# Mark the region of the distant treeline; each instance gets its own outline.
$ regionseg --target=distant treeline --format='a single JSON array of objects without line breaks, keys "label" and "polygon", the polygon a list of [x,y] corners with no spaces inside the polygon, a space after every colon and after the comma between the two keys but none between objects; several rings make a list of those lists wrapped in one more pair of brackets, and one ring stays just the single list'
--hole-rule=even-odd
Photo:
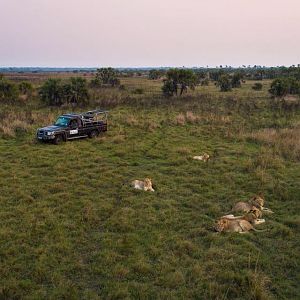
[{"label": "distant treeline", "polygon": [[[231,67],[229,66],[208,67],[178,68],[181,69],[191,70],[198,75],[198,77],[208,78],[216,82],[221,75],[226,74],[239,73],[243,78],[256,80],[269,79],[273,79],[281,77],[295,77],[296,79],[300,79],[300,64],[287,67],[283,66],[274,67],[254,66]],[[35,67],[10,67],[0,68],[0,73],[42,73],[53,72],[86,73],[92,73],[96,72],[98,68],[67,68]],[[150,68],[152,67],[146,67],[142,68],[114,68],[120,77],[125,76],[123,77],[139,76],[148,77],[151,79],[158,79],[162,77],[172,68],[168,67]]]},{"label": "distant treeline", "polygon": [[[162,95],[166,97],[181,96],[190,90],[193,91],[198,86],[208,86],[211,82],[222,92],[227,92],[240,87],[248,80],[255,80],[252,89],[256,91],[262,90],[261,80],[268,79],[272,81],[270,85],[269,93],[274,97],[283,97],[290,94],[300,96],[300,66],[269,68],[256,67],[233,68],[220,66],[219,68],[206,68],[198,69],[194,68],[190,69],[185,68],[141,70],[136,72],[137,69],[124,70],[109,68],[101,68],[96,70],[90,77],[70,76],[66,79],[58,78],[48,78],[39,86],[33,86],[30,81],[15,82],[10,80],[0,73],[0,102],[11,104],[21,100],[24,101],[35,96],[48,105],[60,106],[65,104],[86,105],[89,101],[91,94],[95,95],[103,88],[116,88],[122,91],[126,90],[126,86],[121,84],[125,77],[131,77],[142,76],[146,78],[150,81],[155,80],[159,81],[162,85],[161,87]],[[137,87],[133,93],[138,94],[143,94],[143,90]],[[75,74],[78,71],[72,70]]]}]

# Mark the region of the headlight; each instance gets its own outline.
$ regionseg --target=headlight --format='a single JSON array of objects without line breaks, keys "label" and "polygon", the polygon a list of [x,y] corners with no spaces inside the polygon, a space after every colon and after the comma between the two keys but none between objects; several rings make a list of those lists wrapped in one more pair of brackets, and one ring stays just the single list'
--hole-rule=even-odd
[{"label": "headlight", "polygon": [[54,132],[47,132],[47,134],[48,136],[53,135],[56,133]]}]

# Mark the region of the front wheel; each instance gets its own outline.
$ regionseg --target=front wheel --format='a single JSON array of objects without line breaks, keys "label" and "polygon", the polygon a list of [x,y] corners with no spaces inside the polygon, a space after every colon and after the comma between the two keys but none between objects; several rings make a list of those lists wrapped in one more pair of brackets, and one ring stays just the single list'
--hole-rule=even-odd
[{"label": "front wheel", "polygon": [[93,138],[97,137],[99,133],[98,132],[97,130],[94,130],[89,133],[89,138]]},{"label": "front wheel", "polygon": [[63,139],[61,135],[57,135],[57,137],[56,135],[53,141],[54,144],[57,145],[61,144],[63,141]]}]

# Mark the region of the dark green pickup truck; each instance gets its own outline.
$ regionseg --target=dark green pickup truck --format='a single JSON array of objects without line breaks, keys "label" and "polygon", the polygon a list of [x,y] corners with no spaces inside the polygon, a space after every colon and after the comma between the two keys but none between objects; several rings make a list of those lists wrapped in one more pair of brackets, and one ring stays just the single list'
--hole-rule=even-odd
[{"label": "dark green pickup truck", "polygon": [[59,144],[64,141],[80,138],[88,137],[92,138],[98,136],[102,132],[107,131],[107,119],[108,111],[100,110],[95,110],[82,113],[71,113],[65,114],[59,117],[54,124],[49,126],[38,129],[36,136],[39,141],[49,141],[55,144]]}]

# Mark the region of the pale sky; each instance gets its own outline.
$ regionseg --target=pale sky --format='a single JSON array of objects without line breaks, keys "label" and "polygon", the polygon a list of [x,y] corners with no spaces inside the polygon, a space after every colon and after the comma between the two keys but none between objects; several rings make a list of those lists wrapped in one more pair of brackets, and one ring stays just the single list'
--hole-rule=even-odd
[{"label": "pale sky", "polygon": [[300,0],[105,0],[0,0],[0,66],[98,67],[103,66],[121,67],[162,66],[205,66],[230,65],[234,66],[254,64],[270,66],[300,64]]}]

